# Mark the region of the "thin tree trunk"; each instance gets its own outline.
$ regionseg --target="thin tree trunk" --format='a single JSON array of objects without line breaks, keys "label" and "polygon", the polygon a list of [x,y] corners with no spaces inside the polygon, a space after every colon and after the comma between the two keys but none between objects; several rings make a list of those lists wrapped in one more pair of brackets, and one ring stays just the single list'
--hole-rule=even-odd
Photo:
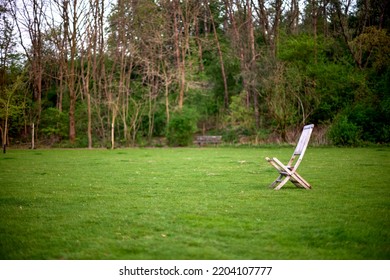
[{"label": "thin tree trunk", "polygon": [[31,143],[31,149],[35,149],[35,125],[36,124],[32,123],[32,128]]},{"label": "thin tree trunk", "polygon": [[215,24],[213,17],[213,15],[211,12],[209,5],[205,5],[208,7],[209,11],[210,19],[212,24],[214,36],[217,47],[219,57],[221,68],[221,73],[223,81],[224,87],[224,104],[226,110],[229,106],[229,95],[227,81],[224,64],[223,56],[219,40]]},{"label": "thin tree trunk", "polygon": [[202,42],[200,39],[199,26],[199,22],[196,17],[195,22],[195,24],[196,40],[198,48],[198,54],[199,68],[199,72],[204,72],[203,54],[203,51]]},{"label": "thin tree trunk", "polygon": [[4,129],[2,131],[2,139],[3,149],[3,153],[6,153],[7,142],[8,124],[8,115],[9,101],[8,99],[8,103],[6,105],[5,118],[4,125]]},{"label": "thin tree trunk", "polygon": [[[242,77],[242,81],[243,87],[245,90],[247,87],[247,80],[244,73],[246,68],[245,61],[245,54],[240,37],[240,33],[238,29],[238,25],[235,18],[234,13],[235,8],[233,8],[233,1],[231,0],[225,0],[225,8],[228,14],[230,20],[233,27],[233,41],[238,45],[236,46],[239,56],[241,72],[243,73]],[[249,94],[247,94],[246,103],[247,106],[249,106]]]},{"label": "thin tree trunk", "polygon": [[169,101],[169,87],[168,83],[165,83],[165,105],[166,117],[166,121],[168,125],[170,118]]},{"label": "thin tree trunk", "polygon": [[[250,61],[249,68],[252,74],[251,76],[253,77],[253,74],[256,73],[256,55],[255,44],[254,29],[252,15],[252,10],[251,1],[247,0],[248,19],[247,22],[248,22],[250,50]],[[254,113],[256,128],[259,128],[260,124],[260,118],[258,100],[258,94],[256,89],[255,86],[256,81],[252,80],[248,89],[248,92],[253,98]]]},{"label": "thin tree trunk", "polygon": [[166,121],[166,125],[170,124],[169,123],[170,117],[169,98],[169,92],[170,78],[168,74],[165,63],[163,66],[163,70],[162,70],[164,75],[165,85],[165,107]]},{"label": "thin tree trunk", "polygon": [[115,107],[114,107],[112,111],[111,126],[111,149],[114,149],[115,147],[115,118],[116,120],[117,111]]},{"label": "thin tree trunk", "polygon": [[185,48],[186,47],[182,46],[180,51],[180,43],[179,28],[178,17],[182,17],[180,6],[180,4],[178,0],[174,0],[173,2],[173,6],[174,12],[173,10],[174,20],[174,37],[175,51],[178,71],[180,72],[178,73],[179,79],[179,99],[178,104],[179,110],[182,110],[184,101],[185,83]]},{"label": "thin tree trunk", "polygon": [[87,105],[88,123],[87,133],[88,135],[88,148],[91,149],[92,147],[92,121],[91,104],[91,95],[89,91],[88,90],[87,97]]},{"label": "thin tree trunk", "polygon": [[314,45],[314,61],[316,65],[317,63],[317,17],[318,12],[317,7],[317,0],[312,0],[312,6],[313,12],[312,10],[313,23],[313,27]]},{"label": "thin tree trunk", "polygon": [[72,24],[73,22],[72,29],[72,35],[70,39],[71,44],[70,51],[70,66],[68,80],[69,94],[70,98],[69,115],[69,139],[71,143],[75,143],[76,139],[76,122],[75,118],[76,100],[77,97],[76,92],[77,91],[76,86],[76,66],[75,62],[77,49],[76,48],[77,44],[76,40],[78,19],[77,10],[77,0],[73,0],[73,7]]}]

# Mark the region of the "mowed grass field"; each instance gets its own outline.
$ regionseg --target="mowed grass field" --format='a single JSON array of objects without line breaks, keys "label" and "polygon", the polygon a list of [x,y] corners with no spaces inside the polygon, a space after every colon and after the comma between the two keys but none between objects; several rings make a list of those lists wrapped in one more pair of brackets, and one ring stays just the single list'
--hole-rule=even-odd
[{"label": "mowed grass field", "polygon": [[298,259],[390,259],[390,180],[390,148],[308,148],[298,172],[313,185],[313,190],[298,189],[290,182],[277,192],[267,187],[277,176],[277,171],[263,159],[267,156],[275,156],[286,163],[293,152],[293,147],[275,148],[243,148],[205,147],[207,148],[88,150],[10,150],[0,156],[0,259],[175,259]]}]

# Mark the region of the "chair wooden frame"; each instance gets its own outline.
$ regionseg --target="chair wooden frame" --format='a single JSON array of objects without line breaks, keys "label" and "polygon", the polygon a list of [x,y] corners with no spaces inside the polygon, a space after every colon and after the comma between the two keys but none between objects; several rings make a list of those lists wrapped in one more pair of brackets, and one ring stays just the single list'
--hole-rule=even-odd
[{"label": "chair wooden frame", "polygon": [[304,126],[300,138],[292,156],[287,165],[284,165],[281,161],[274,157],[272,159],[266,156],[266,160],[274,167],[279,171],[279,177],[268,187],[278,190],[282,187],[289,181],[290,181],[296,186],[300,188],[311,189],[311,185],[301,176],[296,172],[302,160],[309,142],[310,138],[314,126],[315,125],[312,124]]}]

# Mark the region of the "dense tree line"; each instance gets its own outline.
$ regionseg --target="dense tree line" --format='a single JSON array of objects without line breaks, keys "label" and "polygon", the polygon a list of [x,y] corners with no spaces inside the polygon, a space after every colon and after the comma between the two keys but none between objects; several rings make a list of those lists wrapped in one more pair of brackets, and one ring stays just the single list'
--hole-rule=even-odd
[{"label": "dense tree line", "polygon": [[127,0],[108,1],[100,0],[0,0],[0,117],[2,145],[24,143],[86,147],[146,145],[187,145],[195,134],[221,134],[226,142],[249,142],[290,141],[292,133],[306,123],[314,123],[318,126],[317,142],[345,145],[354,145],[367,142],[390,143],[390,6],[388,0]]}]

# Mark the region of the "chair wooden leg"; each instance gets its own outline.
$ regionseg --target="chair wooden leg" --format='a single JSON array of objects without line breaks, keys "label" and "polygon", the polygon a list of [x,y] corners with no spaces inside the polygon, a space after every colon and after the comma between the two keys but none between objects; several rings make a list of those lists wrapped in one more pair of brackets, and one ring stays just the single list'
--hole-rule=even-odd
[{"label": "chair wooden leg", "polygon": [[294,173],[292,177],[299,185],[307,189],[311,189],[311,185],[297,173]]},{"label": "chair wooden leg", "polygon": [[307,190],[311,189],[311,186],[309,185],[307,185],[302,182],[295,181],[291,180],[291,181],[296,187],[300,188],[309,189]]},{"label": "chair wooden leg", "polygon": [[279,175],[276,180],[269,185],[269,188],[274,188],[277,183],[283,181],[281,180],[283,176],[284,175]]},{"label": "chair wooden leg", "polygon": [[274,188],[274,190],[278,190],[282,187],[289,181],[291,177],[290,176],[286,176],[286,178],[280,182],[280,184]]}]

